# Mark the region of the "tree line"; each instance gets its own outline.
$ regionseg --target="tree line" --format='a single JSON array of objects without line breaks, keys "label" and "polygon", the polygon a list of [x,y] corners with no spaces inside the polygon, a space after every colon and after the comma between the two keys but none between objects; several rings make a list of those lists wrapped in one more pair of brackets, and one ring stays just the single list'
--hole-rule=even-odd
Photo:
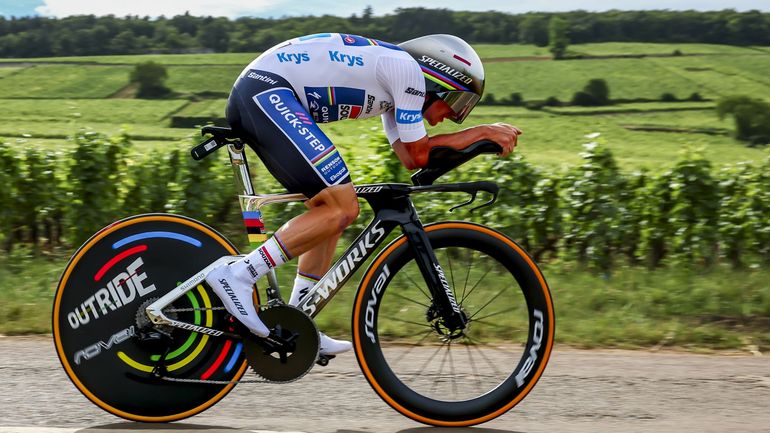
[{"label": "tree line", "polygon": [[[446,176],[446,181],[493,180],[502,187],[497,204],[471,214],[466,206],[451,214],[447,210],[466,199],[455,195],[414,196],[423,222],[462,218],[493,225],[515,239],[539,261],[576,263],[602,273],[610,273],[619,266],[690,266],[709,269],[722,261],[736,268],[770,265],[770,158],[756,163],[744,163],[717,169],[696,153],[685,154],[671,169],[658,173],[643,172],[625,173],[620,170],[610,150],[594,141],[585,145],[581,163],[567,170],[541,170],[520,158],[481,158]],[[0,141],[0,244],[6,253],[20,247],[42,252],[71,251],[96,231],[119,218],[139,213],[168,212],[184,214],[211,224],[237,242],[245,237],[229,168],[214,156],[197,163],[181,150],[138,154],[127,137],[80,132],[72,138],[74,149],[64,154],[45,151],[30,145],[22,155]],[[386,139],[380,138],[374,155],[348,154],[353,178],[357,184],[408,180],[408,175],[390,149]],[[265,210],[266,220],[276,227],[304,208],[297,202],[295,207],[284,210],[271,207]],[[259,193],[277,192],[282,190],[275,180],[266,175],[259,177]],[[365,205],[355,227],[362,230],[370,216]],[[346,236],[356,235],[356,228],[346,231]]]},{"label": "tree line", "polygon": [[447,33],[454,34],[472,43],[531,44],[546,46],[549,42],[549,25],[553,17],[572,44],[615,41],[622,42],[700,43],[770,46],[770,14],[757,11],[739,12],[728,10],[706,12],[690,11],[611,11],[598,13],[584,12],[507,14],[498,12],[473,12],[420,8],[399,8],[392,14],[375,16],[370,6],[361,13],[346,17],[325,15],[271,19],[243,17],[232,20],[222,17],[199,17],[188,14],[156,18],[133,16],[124,17],[83,15],[57,19],[41,17],[0,18],[0,58],[154,53],[223,52],[242,52],[261,51],[289,38],[320,32],[338,32],[358,34],[389,41],[398,42],[431,33]]}]

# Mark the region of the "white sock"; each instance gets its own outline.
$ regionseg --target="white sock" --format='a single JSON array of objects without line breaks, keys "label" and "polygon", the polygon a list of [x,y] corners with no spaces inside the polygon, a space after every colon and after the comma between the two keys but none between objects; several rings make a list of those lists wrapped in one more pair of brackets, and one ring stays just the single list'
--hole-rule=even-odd
[{"label": "white sock", "polygon": [[247,255],[242,259],[230,265],[234,274],[239,277],[248,279],[253,284],[270,270],[292,259],[293,257],[281,242],[276,234],[259,247]]},{"label": "white sock", "polygon": [[296,306],[304,297],[308,292],[320,279],[320,277],[311,274],[303,273],[298,271],[295,280],[294,285],[289,302],[289,305]]}]

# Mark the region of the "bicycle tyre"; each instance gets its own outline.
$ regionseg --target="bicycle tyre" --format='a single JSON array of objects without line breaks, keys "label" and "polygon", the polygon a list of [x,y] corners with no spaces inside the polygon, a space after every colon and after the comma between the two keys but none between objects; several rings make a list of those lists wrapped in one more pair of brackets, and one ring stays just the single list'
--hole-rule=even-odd
[{"label": "bicycle tyre", "polygon": [[[146,422],[169,422],[192,416],[210,407],[220,400],[233,388],[234,384],[210,384],[169,382],[153,377],[151,370],[163,349],[149,346],[136,337],[144,307],[222,256],[238,254],[236,248],[223,236],[204,224],[186,217],[166,214],[146,214],[126,218],[102,229],[80,247],[66,266],[56,290],[53,307],[52,326],[56,352],[68,377],[83,395],[105,411],[128,420]],[[240,342],[173,328],[166,363],[167,373],[173,377],[223,381],[239,380],[247,368]],[[201,284],[173,303],[172,307],[203,310],[176,313],[178,320],[222,329],[230,326],[225,311],[211,309],[222,305],[218,298],[205,284]]]},{"label": "bicycle tyre", "polygon": [[[450,339],[429,321],[425,310],[432,304],[419,301],[422,296],[429,297],[427,287],[420,289],[416,279],[424,283],[413,261],[413,254],[404,235],[397,238],[381,251],[364,274],[354,301],[352,324],[355,353],[362,372],[373,389],[386,403],[405,416],[428,425],[452,427],[468,426],[486,422],[510,410],[530,392],[543,373],[553,347],[555,327],[554,310],[549,288],[540,270],[523,249],[505,235],[484,226],[465,222],[444,222],[428,225],[425,229],[457,300],[470,319],[467,335]],[[480,285],[491,271],[487,271],[466,296],[471,276],[476,279],[481,272],[468,267],[462,294],[458,293],[463,277],[452,273],[451,262],[453,258],[480,257],[497,270],[491,282]],[[501,360],[512,359],[504,372],[495,370],[490,374],[480,371],[486,363],[495,367],[488,357],[477,365],[473,359],[474,352],[483,353],[498,351],[512,355],[497,355]],[[521,331],[510,329],[513,325],[507,324],[496,330],[474,316],[490,305],[500,308],[507,308],[511,309],[483,316],[521,323]],[[442,349],[444,353],[438,376],[432,374],[423,362],[429,352],[434,358]],[[460,374],[456,369],[469,367],[456,364],[451,351],[453,344],[466,354],[472,369]],[[475,377],[478,391],[471,390],[470,395],[453,398],[448,394],[466,392]],[[486,331],[495,335],[491,344],[480,343]],[[485,293],[497,293],[490,301],[483,300]],[[409,281],[399,282],[399,273],[406,273]],[[481,389],[483,379],[490,382],[490,389]],[[444,374],[444,364],[451,364],[451,372]],[[503,290],[489,289],[497,281]],[[407,326],[400,330],[392,324]],[[407,272],[417,275],[413,280]]]}]

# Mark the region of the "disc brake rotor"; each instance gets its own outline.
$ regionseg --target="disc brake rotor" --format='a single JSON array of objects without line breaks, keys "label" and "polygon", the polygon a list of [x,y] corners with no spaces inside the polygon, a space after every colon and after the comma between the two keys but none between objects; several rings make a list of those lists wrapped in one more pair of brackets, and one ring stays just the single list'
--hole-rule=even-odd
[{"label": "disc brake rotor", "polygon": [[290,382],[300,378],[310,371],[318,357],[320,343],[319,334],[315,324],[312,319],[299,309],[285,305],[279,305],[265,309],[259,312],[259,316],[266,326],[271,329],[271,334],[266,340],[251,336],[244,339],[244,351],[248,364],[255,373],[268,381],[279,382]]}]

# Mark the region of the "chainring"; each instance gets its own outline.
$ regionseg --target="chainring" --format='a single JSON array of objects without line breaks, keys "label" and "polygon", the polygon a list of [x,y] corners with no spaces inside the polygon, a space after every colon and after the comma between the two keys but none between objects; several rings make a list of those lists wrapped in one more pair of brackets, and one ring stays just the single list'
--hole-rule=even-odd
[{"label": "chainring", "polygon": [[251,335],[244,338],[244,353],[250,367],[257,375],[270,382],[289,382],[297,380],[309,372],[318,358],[320,343],[319,333],[313,320],[302,311],[294,307],[286,305],[276,305],[260,311],[259,316],[263,322],[271,331],[270,336],[264,339]]}]

